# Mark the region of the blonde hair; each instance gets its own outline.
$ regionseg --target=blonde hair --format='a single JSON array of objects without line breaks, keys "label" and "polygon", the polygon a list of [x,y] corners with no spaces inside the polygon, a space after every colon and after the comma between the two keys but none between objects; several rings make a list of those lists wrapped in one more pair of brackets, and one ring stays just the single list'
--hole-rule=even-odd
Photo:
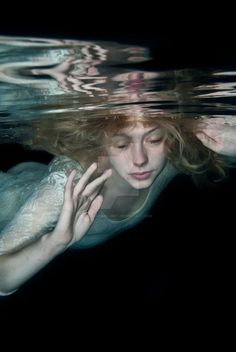
[{"label": "blonde hair", "polygon": [[45,120],[36,120],[32,122],[33,131],[32,138],[24,143],[32,149],[44,150],[54,155],[65,155],[77,161],[86,169],[92,162],[97,161],[105,155],[105,149],[104,145],[106,137],[126,127],[133,125],[138,121],[143,123],[144,126],[158,125],[165,130],[165,140],[167,153],[167,157],[174,166],[184,173],[191,174],[196,182],[201,179],[206,179],[209,174],[214,175],[216,180],[226,176],[226,165],[217,154],[207,148],[196,138],[195,133],[197,129],[198,120],[193,118],[185,117],[163,112],[145,112],[140,116],[134,117],[125,112],[112,112],[107,109],[101,109],[96,111],[78,112],[69,113],[65,116],[54,116]]}]

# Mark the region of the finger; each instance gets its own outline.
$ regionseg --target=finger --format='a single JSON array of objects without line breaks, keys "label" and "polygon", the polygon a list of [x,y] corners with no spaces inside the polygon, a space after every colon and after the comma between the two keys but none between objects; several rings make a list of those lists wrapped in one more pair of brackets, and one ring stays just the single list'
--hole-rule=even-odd
[{"label": "finger", "polygon": [[223,124],[217,124],[213,122],[211,123],[204,122],[200,122],[197,126],[195,133],[197,135],[198,133],[202,133],[207,136],[214,139],[217,135],[218,134],[219,134],[222,129]]},{"label": "finger", "polygon": [[197,134],[196,132],[196,137],[201,141],[203,145],[210,149],[214,150],[216,147],[216,141],[212,138],[211,138],[204,133],[198,132]]},{"label": "finger", "polygon": [[81,238],[81,232],[83,236],[85,234],[86,234],[89,228],[92,224],[102,204],[103,200],[103,199],[102,195],[98,195],[93,201],[88,211],[87,212],[85,211],[81,214],[76,214],[75,223],[77,223],[78,222],[80,230],[81,231],[77,232],[76,240],[80,240]]},{"label": "finger", "polygon": [[57,223],[55,229],[55,231],[65,232],[66,231],[70,228],[72,219],[73,211],[74,208],[73,207],[72,201],[67,200],[69,201],[63,203],[62,209]]},{"label": "finger", "polygon": [[227,125],[234,126],[236,124],[236,120],[235,117],[231,116],[227,116],[223,117],[219,116],[214,116],[212,117],[207,117],[200,120],[200,124],[202,122],[206,124],[207,125],[214,126]]},{"label": "finger", "polygon": [[57,230],[59,229],[62,231],[66,229],[67,229],[70,224],[73,211],[72,195],[73,189],[73,181],[77,171],[76,170],[72,170],[68,177],[65,187],[64,194],[64,199],[61,212],[55,229]]},{"label": "finger", "polygon": [[81,209],[82,210],[89,207],[93,200],[97,195],[98,194],[100,189],[96,189],[96,191],[92,193],[88,196],[84,195],[78,195],[77,198],[79,199],[73,199],[75,204],[76,204],[77,209]]},{"label": "finger", "polygon": [[88,196],[84,195],[80,195],[79,198],[79,200],[77,202],[77,213],[80,213],[87,212],[90,206],[93,201],[97,196],[99,193],[101,188],[99,187],[97,187],[93,193],[92,193]]},{"label": "finger", "polygon": [[102,195],[98,195],[92,202],[87,212],[88,217],[89,215],[90,223],[92,223],[93,222],[101,206],[103,201],[103,197]]},{"label": "finger", "polygon": [[74,190],[73,194],[76,195],[77,195],[82,192],[85,187],[87,184],[92,174],[93,174],[97,167],[97,163],[93,163],[86,171],[81,177],[80,179],[74,188]]},{"label": "finger", "polygon": [[197,123],[195,132],[198,133],[198,132],[200,133],[206,129],[208,125],[206,125],[208,124],[202,121],[201,121]]},{"label": "finger", "polygon": [[73,181],[76,174],[76,170],[75,169],[71,171],[69,175],[65,186],[64,195],[64,201],[66,202],[71,200],[72,199],[73,189]]},{"label": "finger", "polygon": [[[87,185],[84,190],[82,195],[84,196],[82,197],[90,197],[91,195],[92,194],[97,191],[98,192],[101,188],[105,181],[111,176],[112,172],[112,170],[110,169],[108,169],[100,176]],[[74,189],[73,197],[78,197],[78,195]]]}]

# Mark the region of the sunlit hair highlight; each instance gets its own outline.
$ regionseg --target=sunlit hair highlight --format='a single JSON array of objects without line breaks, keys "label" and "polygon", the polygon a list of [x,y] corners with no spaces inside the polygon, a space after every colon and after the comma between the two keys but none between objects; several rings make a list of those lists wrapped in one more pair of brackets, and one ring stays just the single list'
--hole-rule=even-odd
[{"label": "sunlit hair highlight", "polygon": [[102,160],[106,154],[105,149],[105,143],[108,136],[118,132],[120,130],[130,126],[135,126],[136,122],[141,122],[145,127],[150,126],[157,126],[164,129],[165,133],[165,140],[168,159],[176,168],[185,173],[192,175],[194,179],[206,177],[208,173],[215,175],[215,179],[223,178],[226,174],[226,170],[224,162],[219,158],[217,154],[203,146],[201,142],[196,138],[195,133],[197,129],[198,120],[192,118],[188,118],[164,112],[158,113],[144,113],[139,116],[134,116],[125,112],[111,113],[106,109],[102,109],[95,112],[69,113],[65,116],[54,116],[48,119],[42,120],[35,120],[32,124],[33,129],[32,138],[25,142],[30,148],[44,150],[54,155],[65,155],[77,161],[86,169],[92,162]]}]

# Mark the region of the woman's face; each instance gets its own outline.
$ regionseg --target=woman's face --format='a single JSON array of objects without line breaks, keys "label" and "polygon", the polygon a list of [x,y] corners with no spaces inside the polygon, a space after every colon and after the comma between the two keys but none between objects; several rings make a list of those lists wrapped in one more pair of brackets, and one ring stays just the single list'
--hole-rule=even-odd
[{"label": "woman's face", "polygon": [[144,189],[150,187],[153,182],[163,169],[166,163],[165,130],[157,126],[146,127],[145,128],[141,122],[137,122],[134,126],[125,128],[114,134],[109,137],[106,149],[109,165],[113,170],[113,176],[118,182],[122,182],[126,181],[129,185],[136,189]]}]

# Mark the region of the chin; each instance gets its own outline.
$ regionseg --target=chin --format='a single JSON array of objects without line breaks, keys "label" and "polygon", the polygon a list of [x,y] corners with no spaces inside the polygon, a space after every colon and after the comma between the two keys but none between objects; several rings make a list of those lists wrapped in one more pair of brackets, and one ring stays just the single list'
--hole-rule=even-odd
[{"label": "chin", "polygon": [[132,185],[130,182],[130,184],[133,188],[141,190],[142,189],[146,189],[150,187],[152,185],[153,181],[154,180],[142,180],[144,181],[140,181],[132,182]]}]

